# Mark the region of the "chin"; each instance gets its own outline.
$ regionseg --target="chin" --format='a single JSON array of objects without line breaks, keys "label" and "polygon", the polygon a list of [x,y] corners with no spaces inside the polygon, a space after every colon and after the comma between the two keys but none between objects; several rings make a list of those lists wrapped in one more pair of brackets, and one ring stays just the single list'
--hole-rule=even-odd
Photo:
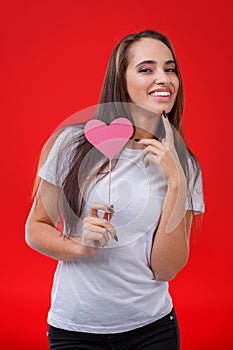
[{"label": "chin", "polygon": [[146,107],[148,111],[149,111],[157,115],[161,115],[163,112],[164,110],[166,114],[170,112],[172,108],[169,107],[169,108],[166,106],[162,106],[162,105],[157,107],[152,106],[154,107],[151,106],[152,107],[147,106],[149,107]]},{"label": "chin", "polygon": [[137,104],[133,102],[131,106],[131,111],[143,113],[145,115],[152,118],[156,116],[161,116],[164,110],[166,114],[170,112],[172,110],[172,106],[164,103],[159,104],[155,105],[147,104]]}]

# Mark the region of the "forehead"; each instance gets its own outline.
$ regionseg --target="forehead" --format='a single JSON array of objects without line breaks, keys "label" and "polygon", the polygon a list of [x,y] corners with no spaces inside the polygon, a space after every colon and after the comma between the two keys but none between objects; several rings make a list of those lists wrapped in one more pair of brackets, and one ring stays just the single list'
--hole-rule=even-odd
[{"label": "forehead", "polygon": [[146,59],[147,60],[162,60],[166,61],[168,60],[172,60],[173,58],[172,54],[170,50],[164,43],[159,40],[151,38],[143,38],[138,41],[132,44],[129,50],[128,59],[128,63],[137,63]]}]

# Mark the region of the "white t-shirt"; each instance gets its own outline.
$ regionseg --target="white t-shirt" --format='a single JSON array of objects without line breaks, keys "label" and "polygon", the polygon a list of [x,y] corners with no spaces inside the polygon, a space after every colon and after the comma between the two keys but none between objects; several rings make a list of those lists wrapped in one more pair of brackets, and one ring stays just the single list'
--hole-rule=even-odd
[{"label": "white t-shirt", "polygon": [[[112,173],[111,182],[111,202],[114,206],[115,212],[111,221],[116,230],[118,242],[111,239],[106,247],[99,249],[95,255],[91,257],[69,262],[59,261],[55,275],[52,292],[52,304],[48,316],[48,323],[52,326],[68,330],[95,333],[116,333],[131,330],[148,324],[168,314],[172,308],[172,301],[168,289],[168,283],[156,281],[150,266],[150,257],[154,232],[157,226],[161,213],[166,192],[166,183],[157,167],[152,162],[147,169],[141,159],[142,151],[125,148],[122,153]],[[80,133],[74,128],[67,128],[58,138],[53,147],[46,162],[40,170],[40,177],[45,180],[58,185],[55,174],[57,153],[69,134]],[[82,219],[89,212],[90,202],[108,202],[108,175],[90,187],[86,199]],[[192,196],[193,202],[193,208],[195,212],[203,212],[204,208],[202,192],[202,181],[200,176],[197,182]],[[77,229],[77,235],[82,235],[82,220]],[[191,209],[189,201],[187,198],[186,209]],[[65,176],[66,172],[63,168],[61,176]]]}]

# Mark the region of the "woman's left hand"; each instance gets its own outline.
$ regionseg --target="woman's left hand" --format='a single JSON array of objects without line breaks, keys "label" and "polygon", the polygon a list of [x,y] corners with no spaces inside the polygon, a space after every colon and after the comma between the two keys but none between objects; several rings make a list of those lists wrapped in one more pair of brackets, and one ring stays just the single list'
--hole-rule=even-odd
[{"label": "woman's left hand", "polygon": [[150,166],[149,165],[149,160],[159,166],[165,178],[168,185],[179,186],[181,181],[187,182],[182,168],[174,145],[174,141],[173,132],[169,122],[168,118],[162,116],[166,137],[161,142],[154,139],[142,139],[138,142],[144,145],[145,149],[143,153],[142,158],[146,167]]}]

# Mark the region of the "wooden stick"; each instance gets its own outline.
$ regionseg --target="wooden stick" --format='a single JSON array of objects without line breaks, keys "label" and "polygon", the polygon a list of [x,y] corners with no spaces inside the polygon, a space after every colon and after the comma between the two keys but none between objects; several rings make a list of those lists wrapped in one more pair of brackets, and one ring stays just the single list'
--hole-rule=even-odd
[{"label": "wooden stick", "polygon": [[[112,167],[112,163],[110,159],[109,166],[109,175],[108,190],[108,206],[112,205],[111,204],[110,194],[111,192],[111,183]],[[110,221],[110,213],[108,213],[108,221]]]}]

